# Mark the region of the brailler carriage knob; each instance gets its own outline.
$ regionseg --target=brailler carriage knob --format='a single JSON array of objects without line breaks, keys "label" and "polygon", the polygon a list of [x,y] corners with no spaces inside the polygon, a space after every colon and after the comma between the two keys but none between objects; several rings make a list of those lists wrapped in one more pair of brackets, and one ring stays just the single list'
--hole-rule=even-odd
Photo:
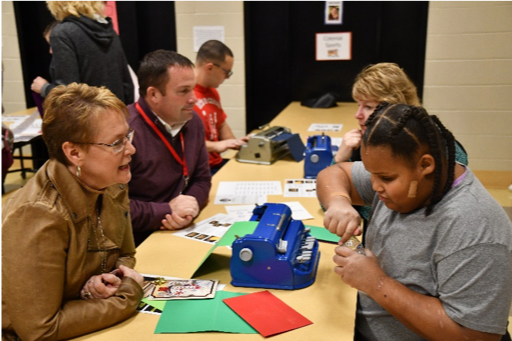
[{"label": "brailler carriage knob", "polygon": [[251,249],[247,248],[240,249],[239,256],[241,260],[246,262],[252,259],[253,253]]}]

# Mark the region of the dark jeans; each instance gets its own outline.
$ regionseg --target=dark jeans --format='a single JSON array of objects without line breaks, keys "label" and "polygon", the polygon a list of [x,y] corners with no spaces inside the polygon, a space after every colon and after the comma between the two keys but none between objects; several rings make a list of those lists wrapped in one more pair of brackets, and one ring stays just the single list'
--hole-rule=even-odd
[{"label": "dark jeans", "polygon": [[[357,330],[357,328],[355,328],[354,333],[354,341],[367,341]],[[502,336],[501,341],[512,341],[511,337],[508,331],[508,323],[507,326],[507,330],[506,334]]]},{"label": "dark jeans", "polygon": [[211,174],[212,176],[217,172],[219,171],[221,167],[225,165],[229,160],[230,159],[223,159],[223,161],[218,165],[213,168],[209,169],[211,170]]}]

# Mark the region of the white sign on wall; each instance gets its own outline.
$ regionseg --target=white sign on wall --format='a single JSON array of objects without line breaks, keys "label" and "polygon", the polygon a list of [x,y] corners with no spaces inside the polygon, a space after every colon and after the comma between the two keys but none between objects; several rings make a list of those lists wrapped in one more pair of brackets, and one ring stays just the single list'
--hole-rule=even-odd
[{"label": "white sign on wall", "polygon": [[209,40],[216,40],[220,41],[224,43],[225,33],[224,26],[193,26],[194,44],[194,52],[198,52],[199,49],[203,43]]},{"label": "white sign on wall", "polygon": [[351,60],[351,40],[352,36],[351,32],[338,32],[334,33],[316,33],[316,61],[335,60]]}]

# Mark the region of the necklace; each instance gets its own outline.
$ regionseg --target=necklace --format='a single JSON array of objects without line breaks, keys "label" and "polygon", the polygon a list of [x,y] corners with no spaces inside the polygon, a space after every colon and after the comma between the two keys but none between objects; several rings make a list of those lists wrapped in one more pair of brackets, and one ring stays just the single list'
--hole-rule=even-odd
[{"label": "necklace", "polygon": [[[103,244],[103,248],[101,258],[101,269],[102,269],[101,273],[106,273],[107,252],[106,247],[106,242],[101,222],[100,213],[99,209],[97,209],[97,225],[100,232]],[[93,229],[96,242],[98,249],[100,249],[100,244],[97,233],[96,228],[93,223]]]}]

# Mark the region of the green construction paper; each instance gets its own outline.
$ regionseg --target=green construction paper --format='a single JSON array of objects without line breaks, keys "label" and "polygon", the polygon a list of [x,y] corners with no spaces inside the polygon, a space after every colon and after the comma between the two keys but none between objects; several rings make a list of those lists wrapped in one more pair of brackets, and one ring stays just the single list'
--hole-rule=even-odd
[{"label": "green construction paper", "polygon": [[211,299],[189,300],[175,300],[165,301],[165,306],[159,320],[155,330],[155,334],[168,333],[181,333],[208,332],[212,331],[245,334],[257,334],[258,332],[254,329],[223,302],[224,299],[243,295],[246,293],[236,293],[224,291],[217,291],[215,298]]},{"label": "green construction paper", "polygon": [[163,311],[165,304],[166,301],[164,300],[150,300],[146,298],[145,298],[141,300],[143,302],[158,309]]},{"label": "green construction paper", "polygon": [[216,244],[216,246],[231,246],[234,241],[236,240],[236,236],[242,237],[248,234],[252,234],[256,228],[259,222],[255,221],[243,221],[239,222],[235,222],[228,230],[224,235]]},{"label": "green construction paper", "polygon": [[214,246],[210,249],[202,260],[198,265],[194,272],[195,273],[201,266],[211,254],[215,249],[216,247],[221,246],[231,246],[235,240],[237,235],[241,237],[242,236],[253,233],[257,226],[258,222],[250,221],[244,221],[242,222],[237,222],[233,223],[220,240],[216,242]]},{"label": "green construction paper", "polygon": [[330,242],[337,243],[340,239],[340,237],[330,232],[326,229],[322,227],[319,227],[306,225],[306,227],[312,228],[310,234],[316,238],[317,240]]}]

